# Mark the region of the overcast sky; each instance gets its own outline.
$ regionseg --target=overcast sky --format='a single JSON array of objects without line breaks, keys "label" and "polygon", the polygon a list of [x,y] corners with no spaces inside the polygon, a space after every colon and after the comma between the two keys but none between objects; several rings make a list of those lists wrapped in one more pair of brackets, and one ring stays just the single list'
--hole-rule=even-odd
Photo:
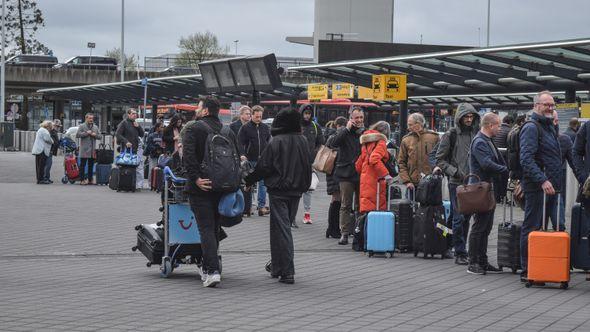
[{"label": "overcast sky", "polygon": [[[237,51],[241,54],[255,54],[273,52],[281,56],[313,57],[313,52],[310,46],[292,44],[285,41],[285,36],[312,36],[313,30],[314,0],[125,0],[125,51],[143,57],[178,52],[178,38],[195,32],[208,30],[217,35],[223,45],[227,45],[235,52],[233,40],[239,40]],[[38,39],[51,49],[60,61],[79,54],[88,54],[87,42],[96,42],[96,48],[92,54],[103,54],[106,50],[120,46],[121,0],[46,0],[37,2],[44,15],[46,25],[38,34]],[[590,37],[590,0],[492,0],[491,44],[494,45]],[[421,33],[424,43],[479,46],[478,28],[481,28],[481,45],[485,46],[485,33],[487,0],[396,0],[395,5],[394,41],[399,42],[419,43]]]}]

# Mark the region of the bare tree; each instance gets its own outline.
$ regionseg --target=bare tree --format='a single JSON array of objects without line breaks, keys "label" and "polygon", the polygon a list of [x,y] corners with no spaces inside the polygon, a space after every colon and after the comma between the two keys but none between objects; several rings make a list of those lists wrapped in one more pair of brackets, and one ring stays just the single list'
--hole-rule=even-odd
[{"label": "bare tree", "polygon": [[217,38],[213,33],[207,31],[203,33],[198,32],[185,37],[181,37],[179,42],[180,54],[179,58],[177,60],[177,65],[186,67],[197,68],[198,63],[225,55],[229,52],[229,47],[221,47]]},{"label": "bare tree", "polygon": [[8,49],[9,55],[20,54],[32,54],[42,53],[47,54],[52,51],[34,37],[39,28],[45,26],[41,10],[37,6],[36,1],[28,0],[6,0],[6,35],[5,45]]},{"label": "bare tree", "polygon": [[[137,65],[137,60],[135,55],[133,54],[130,55],[126,54],[124,56],[124,62],[126,70],[134,70]],[[105,52],[105,56],[110,57],[117,59],[119,64],[121,64],[121,53],[120,48],[116,47],[112,49]]]}]

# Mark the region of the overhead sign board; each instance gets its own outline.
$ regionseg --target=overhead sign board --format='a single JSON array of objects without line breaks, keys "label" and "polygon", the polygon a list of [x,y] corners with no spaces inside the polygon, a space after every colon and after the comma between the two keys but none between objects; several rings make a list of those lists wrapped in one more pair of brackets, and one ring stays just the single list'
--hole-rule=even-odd
[{"label": "overhead sign board", "polygon": [[361,86],[359,86],[357,87],[358,99],[362,99],[371,100],[373,99],[373,90],[374,89]]},{"label": "overhead sign board", "polygon": [[310,100],[317,101],[324,99],[328,99],[328,92],[329,86],[326,84],[313,84],[307,86],[308,99]]},{"label": "overhead sign board", "polygon": [[407,89],[406,91],[407,76],[403,74],[386,74],[382,75],[372,75],[373,100],[392,101],[398,101],[407,99]]},{"label": "overhead sign board", "polygon": [[565,131],[569,124],[570,119],[576,117],[577,119],[580,115],[580,111],[579,107],[577,103],[564,103],[562,104],[556,104],[556,109],[559,115],[559,127],[560,131]]},{"label": "overhead sign board", "polygon": [[353,84],[345,83],[338,83],[336,84],[332,84],[332,99],[344,99],[353,98],[354,96],[354,86]]}]

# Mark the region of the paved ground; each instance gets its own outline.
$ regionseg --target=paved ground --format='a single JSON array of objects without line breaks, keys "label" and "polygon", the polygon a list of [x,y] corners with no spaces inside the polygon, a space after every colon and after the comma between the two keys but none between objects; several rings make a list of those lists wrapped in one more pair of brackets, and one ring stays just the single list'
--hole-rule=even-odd
[{"label": "paved ground", "polygon": [[[147,268],[143,256],[130,251],[135,242],[135,224],[158,221],[158,196],[152,192],[116,193],[105,187],[54,184],[46,186],[32,184],[34,176],[34,158],[27,153],[0,153],[0,265],[0,331],[46,330],[131,330],[154,331],[167,329],[182,330],[224,331],[230,330],[301,331],[327,330],[332,331],[381,330],[412,331],[416,330],[435,331],[511,330],[590,331],[590,285],[581,273],[574,273],[568,291],[551,288],[526,289],[513,274],[473,276],[449,260],[415,258],[409,254],[397,254],[394,259],[370,258],[337,245],[336,240],[324,238],[328,200],[323,185],[313,196],[315,223],[294,231],[296,254],[296,285],[283,285],[268,277],[263,267],[268,259],[268,217],[247,218],[242,224],[228,230],[229,238],[222,243],[224,270],[222,286],[217,289],[203,289],[191,265],[176,269],[169,279],[160,279],[157,267]],[[54,163],[54,180],[61,176],[61,158]],[[495,259],[495,232],[490,241],[489,255]]]}]

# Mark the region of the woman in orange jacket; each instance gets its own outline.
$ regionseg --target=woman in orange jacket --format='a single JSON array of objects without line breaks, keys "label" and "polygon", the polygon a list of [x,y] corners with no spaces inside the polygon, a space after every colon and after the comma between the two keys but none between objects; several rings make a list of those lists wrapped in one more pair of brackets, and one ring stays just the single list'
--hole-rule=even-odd
[{"label": "woman in orange jacket", "polygon": [[379,121],[372,126],[360,136],[361,150],[361,154],[355,164],[356,169],[360,176],[360,206],[359,213],[365,213],[371,211],[377,210],[376,206],[377,186],[379,182],[380,195],[379,202],[379,210],[385,210],[387,204],[386,200],[387,194],[386,182],[390,182],[393,180],[388,171],[385,165],[390,156],[387,147],[387,139],[390,133],[390,128],[388,123],[384,121]]}]

